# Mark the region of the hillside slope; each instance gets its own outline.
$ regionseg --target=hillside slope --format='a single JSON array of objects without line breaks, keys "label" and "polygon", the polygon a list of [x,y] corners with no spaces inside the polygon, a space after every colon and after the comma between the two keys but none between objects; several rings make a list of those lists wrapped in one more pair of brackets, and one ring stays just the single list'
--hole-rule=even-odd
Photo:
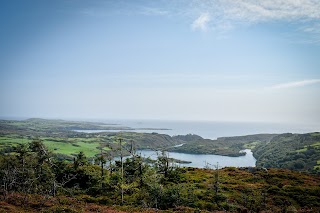
[{"label": "hillside slope", "polygon": [[121,212],[202,212],[320,212],[320,177],[282,169],[276,169],[262,170],[250,168],[241,168],[239,169],[230,167],[218,170],[214,170],[190,168],[186,168],[182,170],[177,181],[163,184],[161,188],[151,189],[150,193],[156,193],[155,189],[162,191],[157,198],[158,205],[151,205],[148,200],[151,194],[146,194],[144,188],[135,188],[134,192],[126,193],[124,206],[120,206],[121,203],[118,190],[110,191],[102,190],[97,194],[86,194],[82,192],[74,196],[70,196],[61,194],[56,197],[42,197],[41,195],[29,194],[28,199],[25,203],[22,202],[23,194],[13,193],[5,199],[0,196],[0,212],[94,212],[108,212],[112,213]]},{"label": "hillside slope", "polygon": [[[186,144],[182,145],[184,146],[169,148],[170,151],[186,153],[201,154],[213,154],[229,156],[240,156],[246,154],[238,151],[245,149],[243,148],[248,148],[252,149],[258,144],[264,144],[270,141],[277,134],[257,134],[255,135],[240,136],[228,137],[222,137],[215,140],[205,139],[200,137],[192,136],[194,137],[188,136],[190,137],[182,136],[176,136],[180,139],[185,141]],[[193,140],[188,139],[192,138]]]},{"label": "hillside slope", "polygon": [[262,144],[257,145],[253,150],[254,156],[257,160],[257,166],[269,168],[286,168],[294,170],[302,171],[306,171],[314,173],[319,173],[320,169],[320,133],[294,134],[289,133],[285,134],[282,134],[275,137],[268,143]]}]

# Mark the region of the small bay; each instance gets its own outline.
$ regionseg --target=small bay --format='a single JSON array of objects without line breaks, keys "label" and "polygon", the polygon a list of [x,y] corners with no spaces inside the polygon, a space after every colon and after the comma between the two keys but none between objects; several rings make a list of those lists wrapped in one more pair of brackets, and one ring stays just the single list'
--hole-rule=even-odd
[{"label": "small bay", "polygon": [[[175,163],[175,164],[182,167],[187,167],[204,168],[207,164],[211,168],[215,168],[218,163],[219,168],[228,167],[255,167],[256,160],[253,156],[251,149],[246,149],[242,151],[247,153],[246,155],[237,157],[233,157],[217,155],[205,154],[192,154],[184,153],[170,152],[166,152],[168,157],[183,161],[190,161],[192,162],[187,164],[183,164]],[[155,161],[160,153],[156,151],[150,150],[137,150],[138,154],[145,158],[149,158]],[[119,158],[115,158],[115,160],[119,160]]]}]

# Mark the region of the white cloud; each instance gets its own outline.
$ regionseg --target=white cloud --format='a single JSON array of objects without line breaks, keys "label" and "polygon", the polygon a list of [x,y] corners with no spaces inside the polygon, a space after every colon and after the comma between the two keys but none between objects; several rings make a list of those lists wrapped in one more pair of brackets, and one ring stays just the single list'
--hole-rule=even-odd
[{"label": "white cloud", "polygon": [[[222,34],[237,28],[254,24],[283,21],[288,24],[293,24],[298,31],[292,30],[287,39],[305,43],[320,43],[320,33],[319,29],[320,21],[320,0],[162,0],[155,3],[151,1],[142,5],[137,6],[137,4],[130,1],[120,0],[115,2],[111,1],[104,7],[111,8],[119,8],[119,13],[128,14],[136,13],[151,16],[166,16],[174,19],[187,18],[187,20],[193,30],[208,31],[209,29]],[[99,8],[93,8],[82,11],[83,14],[91,16],[99,16],[103,17],[111,11],[106,12]],[[118,4],[122,7],[115,7],[114,4]],[[300,36],[302,32],[302,39]]]},{"label": "white cloud", "polygon": [[320,83],[320,79],[309,79],[311,80],[306,80],[291,82],[281,84],[277,84],[270,87],[272,89],[282,89],[293,88],[306,86],[308,85]]},{"label": "white cloud", "polygon": [[[201,4],[201,8],[206,7],[210,13],[210,15],[214,15],[214,13],[222,18],[227,19],[233,19],[238,21],[257,22],[271,20],[281,20],[285,19],[289,20],[296,19],[320,19],[320,0],[236,0],[215,0],[217,1],[209,0],[204,1],[196,0],[193,2],[197,2],[200,8],[200,2]],[[219,8],[221,14],[217,13],[217,8]]]},{"label": "white cloud", "polygon": [[[187,1],[183,0],[173,0],[168,2],[168,10],[174,15],[188,17],[191,21],[193,30],[201,30],[205,31],[211,29],[217,32],[222,33],[227,32],[235,28],[262,23],[282,21],[288,24],[298,24],[297,31],[304,34],[304,39],[308,40],[312,43],[318,42],[320,37],[319,27],[320,21],[320,0],[191,0]],[[297,33],[294,29],[291,34]],[[198,14],[202,14],[200,18]],[[302,40],[300,38],[295,40]],[[208,24],[210,21],[210,27]]]},{"label": "white cloud", "polygon": [[207,32],[207,25],[210,20],[210,15],[208,13],[204,13],[202,14],[193,22],[191,26],[193,30],[198,30],[198,29],[205,32],[206,30]]}]

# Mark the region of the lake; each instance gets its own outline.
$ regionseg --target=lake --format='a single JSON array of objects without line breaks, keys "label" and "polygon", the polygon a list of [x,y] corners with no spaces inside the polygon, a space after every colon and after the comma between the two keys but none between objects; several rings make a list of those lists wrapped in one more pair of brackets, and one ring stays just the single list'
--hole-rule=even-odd
[{"label": "lake", "polygon": [[[226,167],[254,167],[256,162],[256,160],[253,156],[253,154],[250,149],[245,149],[247,150],[242,150],[247,153],[246,154],[245,156],[234,157],[222,156],[218,155],[200,154],[191,154],[171,152],[167,152],[169,158],[172,158],[185,161],[190,161],[193,163],[187,164],[176,164],[182,167],[189,167],[204,168],[208,162],[210,168],[215,168],[216,165],[219,164],[219,168]],[[150,150],[138,150],[137,152],[141,154],[141,156],[146,158],[150,157],[151,159],[156,160],[158,155],[156,151]],[[116,158],[117,161],[120,158]]]}]

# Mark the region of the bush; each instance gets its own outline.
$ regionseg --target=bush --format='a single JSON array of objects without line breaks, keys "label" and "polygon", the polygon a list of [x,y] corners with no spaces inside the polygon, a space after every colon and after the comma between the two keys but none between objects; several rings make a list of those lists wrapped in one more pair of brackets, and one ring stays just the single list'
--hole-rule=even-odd
[{"label": "bush", "polygon": [[79,211],[75,209],[71,208],[68,206],[54,206],[45,211],[43,212],[50,213],[78,213]]}]

